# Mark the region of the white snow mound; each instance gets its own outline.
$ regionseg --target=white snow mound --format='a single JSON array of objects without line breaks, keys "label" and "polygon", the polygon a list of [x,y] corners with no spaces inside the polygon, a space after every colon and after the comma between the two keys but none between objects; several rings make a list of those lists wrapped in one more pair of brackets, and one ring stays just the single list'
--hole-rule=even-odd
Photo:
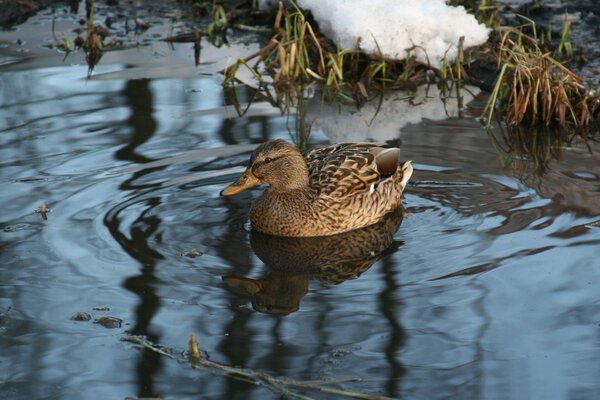
[{"label": "white snow mound", "polygon": [[434,67],[439,68],[441,60],[445,57],[450,60],[454,60],[457,54],[457,48],[460,36],[465,36],[464,48],[479,45],[487,40],[490,30],[478,22],[473,15],[467,13],[464,7],[451,7],[441,0],[298,0],[298,4],[301,8],[310,10],[317,21],[322,32],[344,48],[356,48],[357,44],[362,51],[375,54],[380,52],[388,59],[400,60],[407,57],[407,50],[417,46],[411,54],[424,63],[429,63]]}]

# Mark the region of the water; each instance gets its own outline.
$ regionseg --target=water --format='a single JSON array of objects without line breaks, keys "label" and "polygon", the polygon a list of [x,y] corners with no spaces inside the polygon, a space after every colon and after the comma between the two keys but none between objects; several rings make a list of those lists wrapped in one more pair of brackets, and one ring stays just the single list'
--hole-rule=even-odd
[{"label": "water", "polygon": [[[16,65],[5,56],[0,79],[0,158],[2,175],[0,237],[0,399],[87,399],[136,397],[242,399],[278,399],[273,392],[173,361],[120,340],[124,332],[142,335],[157,343],[183,351],[192,332],[213,361],[297,379],[361,377],[362,381],[339,384],[340,388],[396,398],[527,399],[593,399],[600,395],[600,303],[597,286],[600,281],[600,146],[570,146],[542,178],[520,168],[505,169],[477,118],[482,103],[476,97],[461,120],[455,105],[444,104],[419,91],[418,107],[408,107],[402,95],[388,96],[377,119],[369,107],[337,113],[313,101],[307,105],[307,118],[314,123],[309,145],[348,140],[401,140],[403,158],[413,159],[416,172],[404,198],[405,214],[374,233],[375,242],[351,235],[340,242],[299,243],[274,239],[248,232],[247,208],[259,189],[231,198],[219,198],[219,191],[236,176],[253,146],[270,138],[295,139],[295,119],[259,100],[245,116],[237,117],[215,74],[224,55],[254,51],[253,43],[218,49],[205,45],[203,65],[194,70],[189,44],[153,48],[149,54],[163,54],[153,62],[135,64],[149,49],[108,53],[89,81],[86,66],[32,56]],[[121,328],[108,329],[96,323],[70,320],[80,310],[97,318],[108,315],[124,320]],[[253,93],[239,88],[237,100],[248,103]],[[50,208],[45,221],[36,211],[44,201]],[[340,264],[352,250],[365,252]],[[142,164],[164,159],[151,169]],[[308,391],[315,398],[336,398]],[[194,247],[201,256],[185,256]],[[294,265],[292,255],[306,258]],[[171,62],[178,72],[163,69]],[[262,297],[251,292],[262,286]]]}]

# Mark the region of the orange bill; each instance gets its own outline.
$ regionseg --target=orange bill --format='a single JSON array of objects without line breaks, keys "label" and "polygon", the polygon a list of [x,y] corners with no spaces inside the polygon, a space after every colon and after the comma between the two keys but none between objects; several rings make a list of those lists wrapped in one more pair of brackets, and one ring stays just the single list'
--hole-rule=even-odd
[{"label": "orange bill", "polygon": [[228,196],[235,195],[262,182],[254,175],[250,169],[247,169],[238,179],[238,180],[231,184],[221,191],[221,196]]}]

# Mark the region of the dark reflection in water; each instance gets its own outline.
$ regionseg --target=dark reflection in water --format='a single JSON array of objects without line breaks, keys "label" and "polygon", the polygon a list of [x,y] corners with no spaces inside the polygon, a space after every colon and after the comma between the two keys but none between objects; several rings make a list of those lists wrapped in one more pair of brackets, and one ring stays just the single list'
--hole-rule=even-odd
[{"label": "dark reflection in water", "polygon": [[386,250],[395,251],[397,246],[392,246],[394,234],[400,226],[404,212],[401,208],[389,214],[378,223],[366,228],[332,236],[300,238],[272,236],[252,230],[250,239],[253,250],[268,268],[268,273],[262,278],[257,280],[243,277],[229,276],[223,278],[227,285],[242,289],[251,296],[254,309],[260,312],[279,315],[286,315],[298,311],[301,299],[307,294],[310,278],[331,284],[338,284],[350,279],[357,278],[379,259]]},{"label": "dark reflection in water", "polygon": [[[127,254],[139,262],[141,271],[139,275],[132,275],[123,282],[123,288],[139,296],[139,302],[135,309],[135,318],[132,328],[128,329],[131,334],[147,336],[151,341],[160,342],[161,336],[152,329],[152,321],[160,308],[160,300],[154,289],[156,261],[164,258],[159,252],[152,248],[150,241],[159,228],[162,221],[160,217],[153,213],[154,208],[161,204],[160,198],[155,197],[145,198],[142,192],[106,213],[104,223],[113,237]],[[150,80],[129,80],[121,93],[129,106],[131,113],[125,123],[131,129],[128,143],[114,153],[117,159],[130,161],[136,163],[143,163],[153,161],[137,153],[136,149],[154,136],[157,124],[153,116],[153,97],[149,86]],[[162,360],[158,354],[144,349],[137,366],[138,397],[155,397],[154,376],[160,368]],[[126,207],[137,206],[143,209],[132,223],[124,226],[119,214]],[[121,190],[129,191],[138,189],[133,182],[154,170],[147,170],[134,173],[131,178],[121,183]]]},{"label": "dark reflection in water", "polygon": [[[223,92],[223,101],[225,106],[233,107],[236,115],[242,115],[251,109],[251,103],[257,100],[257,92],[253,89],[243,85],[233,88],[226,88]],[[250,139],[254,143],[262,143],[269,140],[272,135],[272,131],[269,119],[262,116],[256,116],[248,115],[244,118],[246,126],[253,127],[247,132],[251,135],[245,135],[244,140]],[[241,122],[233,118],[224,118],[217,133],[224,143],[232,145],[240,143],[240,139],[236,137],[236,123]]]},{"label": "dark reflection in water", "polygon": [[389,367],[388,372],[386,388],[386,392],[393,397],[400,396],[401,377],[406,373],[405,369],[399,361],[397,356],[405,343],[406,335],[400,323],[400,310],[402,303],[394,300],[397,292],[400,288],[400,284],[397,280],[397,266],[389,259],[385,259],[382,263],[381,275],[385,283],[385,289],[381,291],[379,298],[380,306],[383,317],[387,320],[390,330],[389,338],[384,350],[386,362]]},{"label": "dark reflection in water", "polygon": [[136,152],[137,148],[148,141],[155,134],[157,123],[153,115],[153,95],[149,87],[151,81],[147,79],[131,80],[127,82],[121,94],[125,98],[131,113],[125,124],[131,126],[131,132],[130,139],[127,144],[115,153],[115,157],[119,160],[131,161],[137,163],[143,163],[152,161],[153,160]]}]

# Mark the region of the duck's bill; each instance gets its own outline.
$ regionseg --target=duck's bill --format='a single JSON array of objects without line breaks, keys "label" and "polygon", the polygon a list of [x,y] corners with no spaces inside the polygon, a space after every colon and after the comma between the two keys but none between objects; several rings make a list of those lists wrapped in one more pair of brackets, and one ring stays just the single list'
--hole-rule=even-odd
[{"label": "duck's bill", "polygon": [[228,196],[235,195],[262,182],[249,170],[246,170],[238,179],[238,180],[231,184],[221,191],[221,196]]}]

